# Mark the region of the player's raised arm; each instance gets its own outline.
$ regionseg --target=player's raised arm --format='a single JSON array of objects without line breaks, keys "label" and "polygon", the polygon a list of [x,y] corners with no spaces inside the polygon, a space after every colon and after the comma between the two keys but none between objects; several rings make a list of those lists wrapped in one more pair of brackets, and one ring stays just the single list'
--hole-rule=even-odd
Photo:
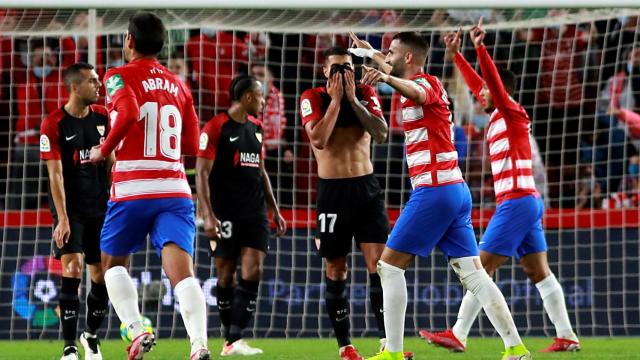
[{"label": "player's raised arm", "polygon": [[461,28],[456,32],[449,32],[444,38],[444,40],[447,50],[452,57],[453,61],[461,73],[467,85],[479,102],[483,103],[484,101],[480,95],[480,92],[483,86],[484,81],[476,72],[464,57],[460,51],[461,43]]},{"label": "player's raised arm", "polygon": [[327,92],[332,100],[321,118],[320,115],[320,110],[315,103],[319,100],[315,94],[304,92],[301,98],[301,109],[304,127],[306,132],[310,139],[313,146],[318,149],[323,149],[326,145],[332,133],[336,123],[340,109],[341,102],[344,92],[343,82],[341,73],[335,73],[329,77],[326,87]]},{"label": "player's raised arm", "polygon": [[345,95],[356,116],[364,128],[378,144],[385,142],[387,137],[388,127],[383,115],[380,101],[372,87],[363,87],[363,101],[366,101],[367,107],[360,102],[356,96],[356,88],[355,75],[353,71],[345,71],[344,81]]},{"label": "player's raised arm", "polygon": [[483,41],[486,34],[486,31],[482,28],[483,22],[482,18],[480,18],[479,23],[470,30],[470,35],[478,56],[481,70],[487,87],[492,95],[494,106],[500,108],[510,103],[510,97],[500,77],[499,72],[488,53]]},{"label": "player's raised arm", "polygon": [[406,98],[411,100],[418,104],[426,104],[428,99],[425,89],[412,80],[404,79],[383,73],[382,71],[363,65],[363,77],[361,81],[364,84],[373,86],[380,82],[384,82],[391,86],[403,96]]},{"label": "player's raised arm", "polygon": [[352,42],[352,48],[349,49],[350,53],[351,53],[355,56],[366,58],[366,57],[370,58],[378,65],[381,70],[387,74],[391,73],[391,66],[385,62],[385,56],[382,52],[375,49],[370,45],[367,41],[359,39],[355,33],[349,32]]}]

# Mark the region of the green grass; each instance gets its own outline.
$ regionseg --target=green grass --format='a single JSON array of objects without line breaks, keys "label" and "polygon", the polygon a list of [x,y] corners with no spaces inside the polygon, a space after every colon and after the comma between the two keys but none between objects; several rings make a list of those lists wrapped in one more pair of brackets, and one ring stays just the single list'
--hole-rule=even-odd
[{"label": "green grass", "polygon": [[[583,351],[573,354],[543,354],[536,352],[550,343],[550,338],[526,338],[525,343],[532,351],[534,359],[589,359],[593,360],[616,359],[640,359],[638,352],[639,338],[623,337],[619,338],[582,338]],[[252,345],[262,348],[266,354],[252,357],[257,360],[291,360],[295,359],[332,360],[338,359],[335,341],[331,339],[261,339],[249,341]],[[433,347],[418,338],[412,337],[406,339],[405,349],[415,352],[415,360],[432,359],[457,360],[478,359],[499,359],[502,348],[500,339],[471,338],[467,352],[463,354],[450,354],[445,350]],[[60,358],[62,342],[58,341],[0,341],[0,359],[5,360],[31,359],[56,360]],[[145,357],[145,360],[171,360],[188,358],[188,341],[181,340],[160,339],[155,349]],[[103,341],[103,354],[105,360],[125,358],[124,348],[126,344],[119,340]],[[362,339],[356,338],[354,342],[364,356],[372,355],[377,349],[377,340],[369,338]],[[212,339],[210,343],[214,358],[218,359],[222,340]]]}]

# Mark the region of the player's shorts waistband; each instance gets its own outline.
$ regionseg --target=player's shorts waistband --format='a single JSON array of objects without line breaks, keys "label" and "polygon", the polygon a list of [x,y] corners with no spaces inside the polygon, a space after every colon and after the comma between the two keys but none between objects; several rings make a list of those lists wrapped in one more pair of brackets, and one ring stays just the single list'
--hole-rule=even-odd
[{"label": "player's shorts waistband", "polygon": [[322,183],[327,184],[344,184],[353,183],[364,182],[376,179],[374,173],[370,173],[365,175],[353,177],[345,178],[332,178],[328,179],[320,178],[318,180],[318,184]]}]

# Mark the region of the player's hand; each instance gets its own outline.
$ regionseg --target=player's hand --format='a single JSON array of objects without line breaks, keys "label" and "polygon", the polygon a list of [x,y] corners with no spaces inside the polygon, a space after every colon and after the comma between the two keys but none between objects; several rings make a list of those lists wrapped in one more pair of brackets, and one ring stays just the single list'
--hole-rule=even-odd
[{"label": "player's hand", "polygon": [[90,161],[95,164],[104,161],[105,159],[100,150],[100,145],[96,145],[91,148],[90,153]]},{"label": "player's hand", "polygon": [[472,27],[470,31],[470,36],[474,45],[475,49],[476,48],[482,47],[484,38],[485,38],[486,32],[483,28],[483,18],[482,16],[479,20],[478,24]]},{"label": "player's hand", "polygon": [[327,92],[330,96],[332,100],[340,102],[342,98],[344,93],[343,78],[341,72],[337,72],[330,76],[327,82]]},{"label": "player's hand", "polygon": [[355,76],[354,71],[345,71],[344,77],[343,82],[344,80],[344,93],[346,97],[349,102],[357,101],[356,94],[356,89]]},{"label": "player's hand", "polygon": [[373,50],[373,47],[367,41],[359,39],[357,35],[353,32],[349,32],[349,35],[352,41],[352,47],[354,48],[369,49]]},{"label": "player's hand", "polygon": [[53,238],[55,242],[57,247],[61,249],[68,241],[70,237],[70,227],[68,219],[64,219],[59,221],[54,230],[53,234]]},{"label": "player's hand", "polygon": [[444,40],[446,47],[447,51],[452,55],[453,55],[459,52],[461,47],[461,30],[460,28],[455,32],[450,32],[445,35]]},{"label": "player's hand", "polygon": [[276,234],[278,237],[282,236],[286,232],[287,228],[286,220],[283,217],[279,211],[277,212],[276,212],[273,219],[276,225]]},{"label": "player's hand", "polygon": [[204,220],[204,230],[206,235],[211,239],[219,239],[221,236],[221,223],[214,214],[205,215]]},{"label": "player's hand", "polygon": [[362,65],[363,71],[363,76],[361,80],[362,84],[374,86],[380,82],[387,82],[390,76],[376,69],[369,67],[365,65]]}]

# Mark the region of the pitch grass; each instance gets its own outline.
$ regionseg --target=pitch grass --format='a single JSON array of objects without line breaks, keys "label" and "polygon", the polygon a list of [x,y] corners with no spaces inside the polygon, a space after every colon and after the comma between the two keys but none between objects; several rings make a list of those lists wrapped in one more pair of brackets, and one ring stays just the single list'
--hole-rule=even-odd
[{"label": "pitch grass", "polygon": [[[543,354],[536,351],[550,344],[551,338],[526,338],[525,343],[532,352],[534,359],[568,359],[577,360],[588,359],[593,360],[616,359],[640,359],[640,338],[620,337],[616,338],[582,338],[582,351],[571,354]],[[336,342],[331,339],[249,339],[251,344],[264,350],[265,354],[252,357],[233,357],[237,359],[274,360],[297,360],[301,359],[318,360],[338,360]],[[462,354],[450,354],[446,350],[433,347],[417,337],[406,338],[405,349],[415,352],[415,360],[432,359],[457,360],[480,359],[500,359],[502,344],[499,339],[471,338],[467,352]],[[0,359],[5,360],[31,359],[58,360],[61,355],[62,341],[52,341],[32,340],[34,341],[0,341]],[[145,356],[145,360],[166,360],[187,359],[189,349],[187,340],[160,339],[154,350]],[[105,360],[126,359],[124,342],[120,340],[103,341],[103,354]],[[365,357],[374,354],[378,345],[377,339],[367,338],[355,338],[354,343]],[[212,339],[209,343],[216,360],[222,344],[220,339]]]}]

